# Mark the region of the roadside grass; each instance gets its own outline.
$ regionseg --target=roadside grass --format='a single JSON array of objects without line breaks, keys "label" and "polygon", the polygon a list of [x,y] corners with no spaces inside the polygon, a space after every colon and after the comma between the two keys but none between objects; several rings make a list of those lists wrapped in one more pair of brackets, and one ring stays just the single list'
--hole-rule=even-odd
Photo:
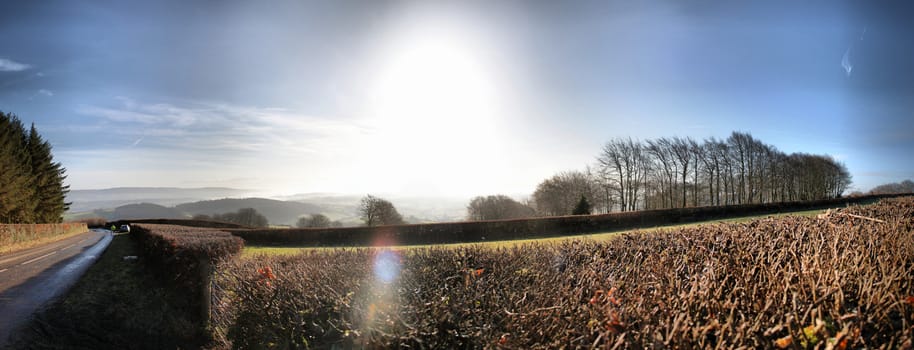
[{"label": "roadside grass", "polygon": [[63,298],[37,314],[14,339],[11,349],[173,349],[200,348],[205,344],[201,335],[193,333],[196,326],[185,316],[193,313],[188,310],[187,297],[179,291],[169,290],[148,271],[142,258],[132,261],[124,261],[123,256],[138,255],[140,251],[136,242],[126,234],[117,234],[101,257]]},{"label": "roadside grass", "polygon": [[[486,248],[502,248],[534,243],[541,244],[545,243],[552,244],[573,239],[580,239],[598,241],[606,241],[614,238],[623,233],[659,230],[673,230],[704,225],[720,223],[738,223],[771,217],[797,216],[804,217],[812,217],[824,212],[824,209],[756,215],[735,218],[712,220],[683,224],[664,225],[648,227],[578,235],[571,235],[541,238],[495,241],[488,241],[430,245],[408,245],[390,246],[385,248],[396,250],[403,250],[427,248],[457,248],[469,246],[478,246]],[[242,257],[250,257],[258,255],[292,255],[308,251],[369,248],[364,246],[305,247],[297,246],[258,246],[246,246],[242,252]]]},{"label": "roadside grass", "polygon": [[73,232],[54,236],[41,238],[25,242],[17,243],[11,245],[0,247],[0,254],[8,254],[35,247],[67,239],[87,232],[89,231],[84,231],[80,232]]}]

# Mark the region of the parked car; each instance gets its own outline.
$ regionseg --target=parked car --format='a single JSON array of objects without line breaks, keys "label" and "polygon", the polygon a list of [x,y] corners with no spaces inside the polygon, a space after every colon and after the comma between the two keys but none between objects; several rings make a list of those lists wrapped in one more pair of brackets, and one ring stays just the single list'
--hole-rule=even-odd
[{"label": "parked car", "polygon": [[118,232],[124,232],[128,233],[130,232],[130,228],[129,225],[123,224],[125,225],[121,225],[117,231]]}]

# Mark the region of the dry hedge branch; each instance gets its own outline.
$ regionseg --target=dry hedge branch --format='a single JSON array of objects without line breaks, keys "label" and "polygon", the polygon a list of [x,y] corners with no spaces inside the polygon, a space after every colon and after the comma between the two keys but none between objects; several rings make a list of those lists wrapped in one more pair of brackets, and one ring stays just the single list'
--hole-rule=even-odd
[{"label": "dry hedge branch", "polygon": [[[608,242],[578,241],[494,249],[471,246],[455,249],[417,249],[400,253],[368,249],[313,252],[294,256],[263,256],[226,262],[218,268],[218,304],[213,319],[227,346],[252,349],[267,343],[280,348],[337,347],[484,348],[775,348],[823,348],[900,347],[911,343],[914,321],[914,198],[903,198],[830,212],[827,220],[799,217],[757,220],[748,223],[705,225],[692,228],[623,235]],[[276,278],[266,278],[257,270],[271,266]],[[392,279],[380,279],[388,268],[395,272]]]}]

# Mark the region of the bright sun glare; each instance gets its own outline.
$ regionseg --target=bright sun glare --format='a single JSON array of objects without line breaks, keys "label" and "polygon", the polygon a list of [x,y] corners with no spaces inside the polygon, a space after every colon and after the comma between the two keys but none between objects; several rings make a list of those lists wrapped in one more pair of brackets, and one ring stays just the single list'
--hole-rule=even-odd
[{"label": "bright sun glare", "polygon": [[[379,56],[378,67],[370,92],[368,113],[385,136],[385,143],[399,151],[405,151],[413,156],[426,159],[464,160],[497,147],[494,133],[500,110],[499,84],[493,62],[486,59],[485,43],[470,32],[450,23],[429,21],[416,23],[392,35]],[[474,142],[465,142],[469,136]]]}]

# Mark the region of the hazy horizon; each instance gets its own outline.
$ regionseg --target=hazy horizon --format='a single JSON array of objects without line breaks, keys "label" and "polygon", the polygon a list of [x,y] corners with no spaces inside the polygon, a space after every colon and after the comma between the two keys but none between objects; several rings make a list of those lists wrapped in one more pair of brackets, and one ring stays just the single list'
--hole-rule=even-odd
[{"label": "hazy horizon", "polygon": [[54,159],[67,168],[67,182],[73,190],[121,187],[224,187],[254,189],[273,196],[319,193],[468,197],[499,193],[515,196],[532,193],[539,182],[557,173],[593,165],[603,143],[618,137],[645,139],[668,136],[725,138],[733,131],[743,131],[783,151],[831,155],[845,164],[853,177],[852,190],[866,191],[877,185],[914,178],[914,46],[910,45],[912,7],[906,3],[757,1],[733,3],[527,2],[413,2],[409,1],[248,3],[239,1],[123,3],[114,1],[52,1],[0,3],[0,109],[34,125],[54,147]]}]

